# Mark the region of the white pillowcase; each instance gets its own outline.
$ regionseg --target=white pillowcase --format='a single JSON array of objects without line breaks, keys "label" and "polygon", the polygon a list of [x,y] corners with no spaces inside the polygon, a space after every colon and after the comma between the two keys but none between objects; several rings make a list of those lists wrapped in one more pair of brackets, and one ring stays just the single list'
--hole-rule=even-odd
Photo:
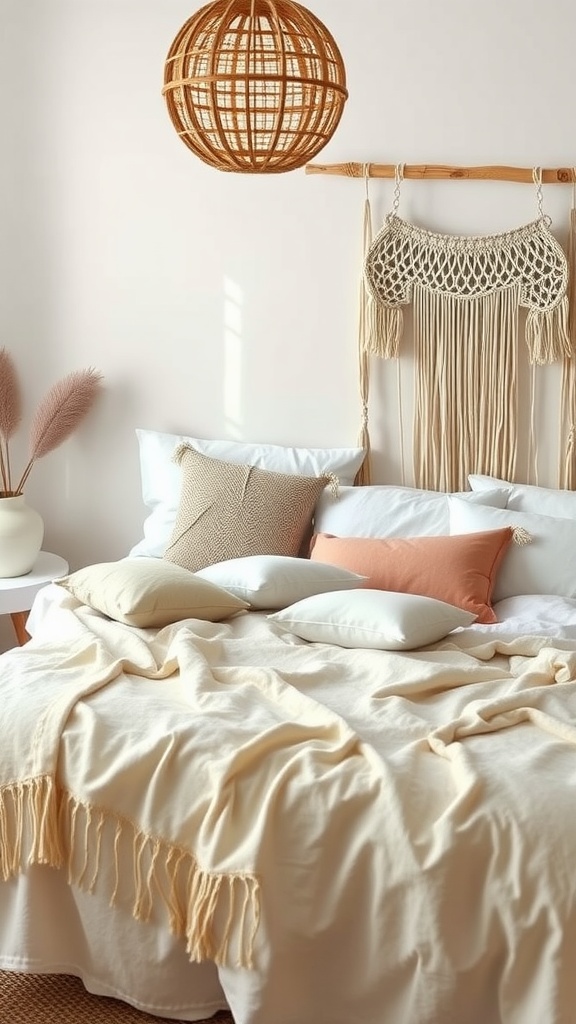
[{"label": "white pillowcase", "polygon": [[206,456],[237,464],[250,464],[269,471],[315,477],[328,473],[334,473],[342,484],[352,484],[364,458],[364,450],[360,448],[300,448],[239,442],[228,440],[208,440],[142,429],[136,429],[139,447],[142,500],[150,512],[143,525],[144,537],[130,550],[129,555],[161,557],[172,534],[180,499],[181,475],[180,467],[172,461],[173,453],[180,443],[187,442]]},{"label": "white pillowcase", "polygon": [[478,494],[496,487],[506,488],[508,493],[507,508],[525,512],[532,512],[560,518],[576,518],[576,491],[548,488],[536,485],[518,484],[483,475],[473,474],[468,477],[472,490]]},{"label": "white pillowcase", "polygon": [[492,594],[493,602],[517,595],[538,594],[554,594],[570,598],[576,597],[576,520],[566,519],[532,513],[520,512],[508,509],[503,510],[472,504],[451,496],[449,500],[450,510],[450,534],[464,534],[474,532],[500,529],[507,526],[522,528],[530,537],[529,543],[523,544],[511,543],[500,566]]},{"label": "white pillowcase", "polygon": [[470,625],[476,618],[474,614],[429,597],[370,589],[358,589],[342,593],[329,593],[308,598],[267,617],[282,629],[308,641],[334,644],[342,647],[387,650],[411,650],[440,640],[455,628]]},{"label": "white pillowcase", "polygon": [[561,638],[576,639],[576,599],[563,597],[558,595],[540,595],[518,595],[498,601],[494,607],[498,622],[490,624],[475,624],[474,629],[489,633],[505,633],[543,637],[550,636],[557,640]]},{"label": "white pillowcase", "polygon": [[280,609],[310,596],[331,591],[349,590],[360,587],[366,578],[343,568],[321,562],[314,562],[304,558],[276,555],[258,555],[231,559],[216,563],[198,571],[194,574],[219,586],[249,603],[251,609]]},{"label": "white pillowcase", "polygon": [[[450,519],[447,493],[387,484],[352,487],[340,487],[336,496],[327,488],[317,503],[314,521],[315,532],[340,536],[371,537],[441,536],[450,534]],[[506,508],[507,490],[494,487],[477,494],[470,492],[458,492],[458,496],[468,501]]]}]

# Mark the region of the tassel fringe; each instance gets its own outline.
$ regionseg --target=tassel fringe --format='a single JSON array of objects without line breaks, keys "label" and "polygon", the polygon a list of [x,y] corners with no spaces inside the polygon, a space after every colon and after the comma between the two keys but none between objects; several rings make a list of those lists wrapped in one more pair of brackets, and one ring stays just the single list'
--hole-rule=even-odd
[{"label": "tassel fringe", "polygon": [[533,538],[529,532],[523,527],[519,527],[515,526],[512,531],[512,541],[519,546],[525,546],[531,543]]},{"label": "tassel fringe", "polygon": [[372,481],[370,451],[370,443],[368,438],[361,432],[359,439],[359,446],[364,448],[365,453],[363,461],[354,479],[355,486],[365,486],[370,485]]},{"label": "tassel fringe", "polygon": [[329,481],[330,493],[334,498],[338,498],[339,494],[340,481],[337,475],[332,472],[330,472],[326,475]]},{"label": "tassel fringe", "polygon": [[529,359],[532,364],[543,365],[558,361],[570,356],[572,352],[569,329],[569,311],[568,298],[566,296],[552,309],[544,312],[532,309],[528,312],[526,322],[526,340],[529,351]]},{"label": "tassel fringe", "polygon": [[[364,457],[361,465],[354,479],[354,484],[358,486],[365,486],[370,484],[372,479],[371,468],[371,446],[368,422],[368,406],[367,401],[363,404],[362,419],[362,423],[358,438],[358,446],[364,450]],[[360,352],[360,359],[366,359],[366,355]]]},{"label": "tassel fringe", "polygon": [[172,933],[185,939],[188,956],[193,961],[212,960],[217,963],[253,969],[255,939],[260,919],[260,891],[258,877],[249,873],[213,873],[202,870],[191,853],[161,838],[142,831],[132,822],[78,800],[70,793],[59,790],[49,775],[5,786],[0,792],[0,879],[7,881],[21,873],[27,865],[38,864],[66,870],[69,883],[91,893],[108,885],[110,906],[121,904],[130,908],[134,919],[146,922],[160,909],[166,914]]},{"label": "tassel fringe", "polygon": [[387,359],[398,358],[401,339],[403,332],[403,312],[401,308],[387,306],[375,300],[372,296],[368,296],[366,308],[366,333],[364,339],[364,349],[368,354]]}]

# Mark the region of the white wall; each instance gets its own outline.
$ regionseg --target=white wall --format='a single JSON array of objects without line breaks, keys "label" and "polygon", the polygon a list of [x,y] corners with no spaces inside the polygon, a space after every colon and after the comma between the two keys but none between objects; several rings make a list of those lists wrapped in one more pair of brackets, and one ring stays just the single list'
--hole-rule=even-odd
[{"label": "white wall", "polygon": [[[73,566],[120,556],[139,538],[142,519],[135,426],[301,445],[354,445],[359,427],[356,334],[363,182],[303,172],[259,177],[220,173],[198,161],[175,135],[161,93],[164,59],[174,35],[199,5],[173,0],[0,0],[0,342],[12,351],[22,375],[28,424],[34,406],[49,384],[70,370],[93,365],[105,374],[105,396],[78,434],[36,466],[26,496],[46,520],[46,548],[64,554]],[[576,11],[570,0],[416,0],[311,0],[309,6],[332,30],[346,61],[350,96],[339,129],[318,160],[560,166],[576,163],[574,138],[573,57]],[[490,182],[404,182],[400,214],[433,229],[478,234],[513,228],[536,218],[533,187]],[[377,481],[399,479],[395,367],[376,363],[372,371],[371,428]],[[557,403],[554,371],[544,371],[541,400],[547,433],[540,450],[540,482],[555,483]],[[571,188],[547,186],[544,206],[561,241],[565,240]],[[379,181],[371,187],[375,216],[380,221],[391,204],[393,182]]]}]

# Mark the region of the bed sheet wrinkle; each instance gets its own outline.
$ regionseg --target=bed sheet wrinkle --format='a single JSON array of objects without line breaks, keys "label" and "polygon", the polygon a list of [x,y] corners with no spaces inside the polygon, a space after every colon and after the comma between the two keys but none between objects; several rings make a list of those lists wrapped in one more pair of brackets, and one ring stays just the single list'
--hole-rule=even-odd
[{"label": "bed sheet wrinkle", "polygon": [[428,739],[432,750],[444,757],[450,744],[468,737],[481,735],[528,723],[576,747],[576,725],[564,720],[561,713],[566,711],[562,703],[552,699],[552,710],[557,709],[556,715],[544,709],[550,704],[548,688],[552,684],[569,687],[573,696],[574,692],[573,658],[562,659],[559,652],[553,657],[543,659],[541,672],[527,672],[526,687],[493,699],[486,700],[478,699],[471,701],[463,714],[431,732]]}]

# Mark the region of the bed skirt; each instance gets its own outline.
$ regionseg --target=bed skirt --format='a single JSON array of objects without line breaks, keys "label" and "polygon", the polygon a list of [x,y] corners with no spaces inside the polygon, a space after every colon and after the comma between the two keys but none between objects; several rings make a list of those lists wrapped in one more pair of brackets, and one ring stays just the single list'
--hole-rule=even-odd
[{"label": "bed skirt", "polygon": [[190,1022],[203,1020],[227,1006],[216,966],[208,961],[201,964],[189,962],[184,941],[172,936],[167,928],[137,921],[122,907],[112,907],[97,893],[89,894],[68,885],[65,875],[49,868],[32,866],[23,874],[0,886],[0,968],[31,973],[65,973],[80,977],[88,992],[120,999],[149,1014]]}]

